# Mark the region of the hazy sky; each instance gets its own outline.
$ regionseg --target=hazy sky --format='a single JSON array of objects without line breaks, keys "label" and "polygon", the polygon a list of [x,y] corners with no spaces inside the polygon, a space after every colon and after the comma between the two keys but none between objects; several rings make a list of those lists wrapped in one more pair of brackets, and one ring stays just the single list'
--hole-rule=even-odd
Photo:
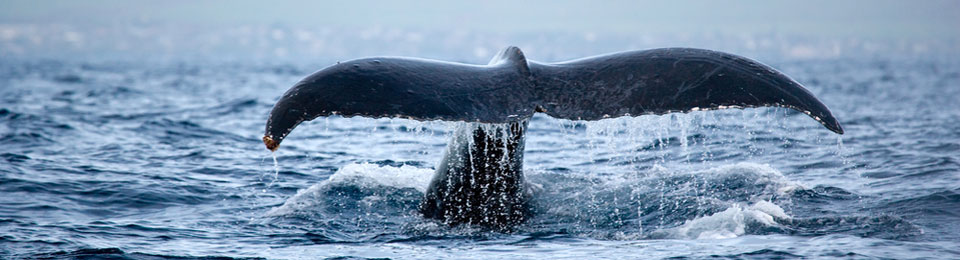
[{"label": "hazy sky", "polygon": [[565,31],[608,33],[775,33],[805,36],[841,37],[923,38],[957,38],[960,34],[960,1],[832,1],[828,0],[802,1],[619,1],[475,1],[468,3],[453,1],[226,1],[187,1],[63,0],[57,1],[5,0],[0,3],[0,23],[61,23],[76,24],[143,23],[165,23],[210,26],[226,24],[261,24],[298,26],[357,27],[383,26],[423,30],[465,30],[498,32]]}]

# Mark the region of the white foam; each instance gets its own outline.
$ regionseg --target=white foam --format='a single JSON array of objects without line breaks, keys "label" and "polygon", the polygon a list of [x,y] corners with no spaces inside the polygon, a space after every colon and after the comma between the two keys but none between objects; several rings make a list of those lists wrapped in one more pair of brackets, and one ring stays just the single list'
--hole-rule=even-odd
[{"label": "white foam", "polygon": [[735,203],[725,210],[708,216],[700,217],[687,221],[682,225],[670,231],[675,238],[686,239],[722,239],[733,238],[743,235],[749,225],[755,225],[774,226],[779,225],[776,220],[788,220],[793,219],[781,207],[768,201],[771,195],[777,193],[782,194],[797,190],[805,189],[802,185],[787,178],[780,172],[766,164],[746,163],[738,163],[718,167],[699,173],[705,176],[710,183],[710,177],[719,178],[727,178],[740,175],[763,186],[764,190],[752,196],[748,201],[755,201],[752,205],[745,207],[739,203]]},{"label": "white foam", "polygon": [[672,234],[675,238],[686,239],[725,239],[738,237],[744,234],[748,225],[753,224],[758,224],[768,226],[774,226],[779,225],[776,221],[777,218],[784,219],[790,219],[783,209],[773,203],[766,201],[760,201],[744,209],[739,204],[735,204],[729,208],[721,212],[687,221],[682,225],[673,230]]},{"label": "white foam", "polygon": [[786,214],[784,210],[779,206],[768,201],[762,200],[752,205],[751,209],[764,213],[772,217],[782,219],[789,220],[793,218]]},{"label": "white foam", "polygon": [[[310,207],[323,200],[323,189],[332,186],[355,186],[366,189],[373,189],[382,187],[405,188],[412,188],[424,193],[432,177],[434,170],[405,165],[400,167],[382,166],[366,163],[346,165],[340,169],[324,181],[302,190],[292,197],[286,200],[284,204],[267,212],[268,216],[288,215]],[[363,200],[369,202],[381,198],[368,197]]]},{"label": "white foam", "polygon": [[340,169],[325,182],[329,184],[354,185],[364,188],[375,188],[379,186],[399,188],[413,188],[423,193],[425,192],[434,172],[434,169],[427,169],[406,165],[400,167],[382,166],[366,163],[347,165]]}]

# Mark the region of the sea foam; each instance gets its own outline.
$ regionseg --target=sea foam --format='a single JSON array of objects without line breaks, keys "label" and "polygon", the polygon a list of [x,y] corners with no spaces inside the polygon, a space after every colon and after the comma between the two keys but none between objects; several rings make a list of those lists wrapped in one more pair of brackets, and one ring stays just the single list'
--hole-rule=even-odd
[{"label": "sea foam", "polygon": [[[398,189],[411,188],[424,194],[435,170],[427,168],[422,168],[406,165],[399,167],[387,166],[365,163],[348,164],[337,171],[326,180],[299,191],[298,193],[285,201],[283,205],[269,211],[266,216],[274,216],[287,215],[308,208],[323,201],[323,191],[331,187],[355,186],[364,189],[394,188]],[[367,198],[371,200],[376,198]]]}]

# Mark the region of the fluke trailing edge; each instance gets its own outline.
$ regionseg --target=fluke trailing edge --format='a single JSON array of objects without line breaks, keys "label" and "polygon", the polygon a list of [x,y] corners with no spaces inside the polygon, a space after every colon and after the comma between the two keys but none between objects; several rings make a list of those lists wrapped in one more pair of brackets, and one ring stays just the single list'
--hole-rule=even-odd
[{"label": "fluke trailing edge", "polygon": [[557,63],[540,63],[527,60],[518,47],[507,47],[484,66],[411,58],[381,57],[360,59],[339,63],[310,75],[285,92],[271,112],[263,140],[268,149],[276,150],[285,137],[301,122],[328,115],[406,118],[420,120],[467,121],[452,140],[420,207],[423,215],[453,224],[465,222],[503,229],[523,221],[526,216],[526,195],[522,171],[524,137],[527,121],[535,112],[543,112],[553,117],[577,120],[596,120],[605,118],[703,110],[772,106],[791,108],[805,113],[833,132],[842,134],[843,130],[826,106],[798,83],[770,67],[740,56],[702,49],[670,48],[616,53]]}]

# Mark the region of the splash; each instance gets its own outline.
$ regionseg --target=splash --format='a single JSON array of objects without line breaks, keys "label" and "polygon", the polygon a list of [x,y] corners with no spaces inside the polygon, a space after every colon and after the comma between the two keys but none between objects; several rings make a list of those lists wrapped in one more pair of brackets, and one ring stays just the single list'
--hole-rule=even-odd
[{"label": "splash", "polygon": [[565,229],[577,234],[600,239],[638,239],[642,238],[675,239],[733,238],[747,234],[756,234],[755,228],[771,226],[782,227],[777,221],[793,219],[781,206],[791,206],[789,199],[795,191],[807,189],[768,165],[752,163],[739,163],[696,170],[658,166],[648,170],[622,174],[571,173],[552,173],[548,171],[535,171],[529,173],[530,181],[544,186],[534,199],[536,207],[544,211],[532,220],[531,225],[545,229]]},{"label": "splash", "polygon": [[780,219],[787,220],[792,219],[782,208],[768,201],[762,200],[750,206],[745,208],[739,204],[735,204],[731,207],[721,212],[687,221],[679,227],[669,231],[671,233],[671,237],[681,239],[724,239],[735,238],[744,235],[749,227],[754,226],[775,226],[779,225],[776,220]]},{"label": "splash", "polygon": [[386,187],[399,188],[412,188],[422,193],[425,192],[433,173],[433,169],[419,168],[413,166],[405,165],[400,167],[384,166],[379,166],[375,164],[364,163],[347,165],[342,168],[332,175],[326,182],[321,184],[347,186],[354,186],[371,189]]},{"label": "splash", "polygon": [[[380,191],[406,189],[413,189],[417,191],[415,197],[419,198],[425,192],[433,173],[433,169],[422,168],[406,165],[400,167],[382,166],[366,163],[347,165],[337,171],[325,181],[299,191],[293,196],[285,201],[284,204],[267,212],[266,216],[279,216],[293,214],[310,210],[322,204],[332,200],[325,192],[332,189],[345,188],[358,188],[376,194]],[[368,203],[383,197],[378,195],[370,195],[360,201]]]}]

